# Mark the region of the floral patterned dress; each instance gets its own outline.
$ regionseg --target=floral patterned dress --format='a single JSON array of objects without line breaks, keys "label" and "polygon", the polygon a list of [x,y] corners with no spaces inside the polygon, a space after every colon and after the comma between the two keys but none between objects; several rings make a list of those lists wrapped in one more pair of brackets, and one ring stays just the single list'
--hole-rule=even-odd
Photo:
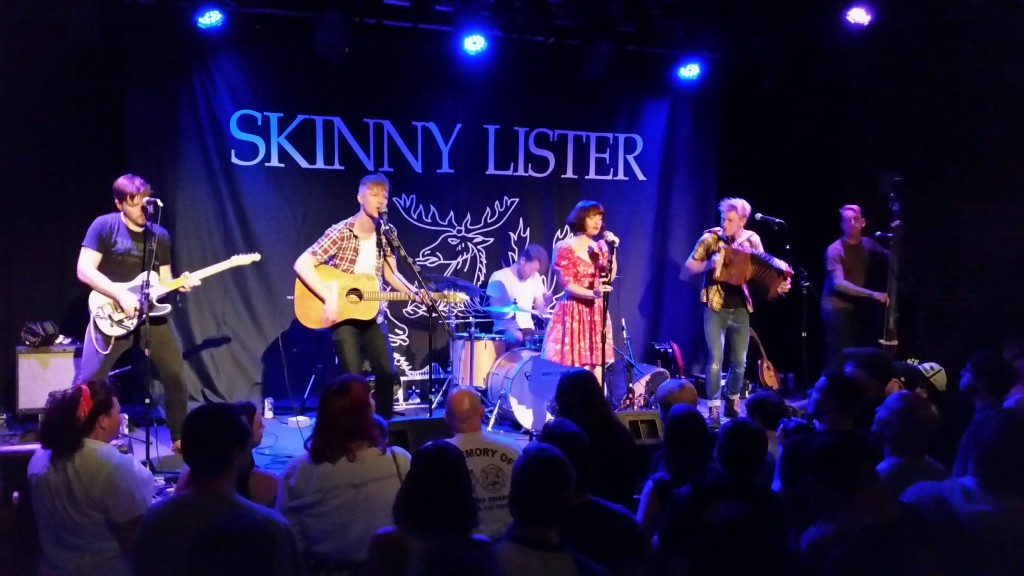
[{"label": "floral patterned dress", "polygon": [[[576,298],[566,293],[556,305],[548,326],[541,353],[543,358],[568,366],[601,365],[601,321],[603,313],[603,299],[588,299]],[[573,284],[592,290],[599,284],[601,272],[609,265],[609,251],[604,241],[599,241],[589,251],[589,259],[585,259],[572,248],[571,239],[557,245],[553,266],[560,272],[564,285]],[[607,337],[605,349],[605,361],[610,362],[614,359],[610,318],[606,323]]]}]

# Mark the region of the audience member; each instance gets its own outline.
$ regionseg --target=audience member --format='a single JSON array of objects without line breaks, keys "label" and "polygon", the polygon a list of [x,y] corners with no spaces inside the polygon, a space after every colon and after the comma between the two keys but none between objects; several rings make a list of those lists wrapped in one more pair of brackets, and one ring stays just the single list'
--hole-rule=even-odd
[{"label": "audience member", "polygon": [[429,443],[420,448],[412,459],[410,470],[396,497],[393,508],[394,525],[380,529],[370,540],[365,576],[413,576],[426,567],[428,557],[440,554],[447,550],[477,548],[487,552],[491,543],[485,538],[472,536],[478,522],[478,509],[474,498],[471,478],[466,459],[460,449],[448,442],[438,441]]},{"label": "audience member", "polygon": [[789,410],[784,400],[780,394],[767,390],[762,390],[752,395],[747,399],[746,406],[747,416],[758,423],[765,431],[768,442],[768,449],[773,462],[778,458],[778,446],[777,431],[782,420],[788,417]]},{"label": "audience member", "polygon": [[976,432],[976,424],[1001,407],[1016,380],[1016,373],[1012,365],[1000,355],[987,351],[973,354],[962,372],[959,387],[966,399],[970,400],[974,408],[974,414],[969,425],[961,438],[952,472],[957,477],[966,475],[971,448],[974,442],[972,437]]},{"label": "audience member", "polygon": [[553,576],[588,576],[609,575],[608,571],[583,557],[569,552],[562,540],[560,527],[572,506],[575,486],[575,475],[572,465],[562,452],[553,446],[537,442],[527,446],[513,467],[509,505],[513,521],[503,539],[496,544],[496,552],[500,569],[508,575]]},{"label": "audience member", "polygon": [[640,527],[648,538],[653,536],[670,502],[674,491],[701,477],[707,472],[712,459],[716,434],[708,428],[706,419],[693,407],[687,404],[673,406],[663,423],[664,444],[661,453],[662,468],[654,472],[646,482],[641,495],[637,516]]},{"label": "audience member", "polygon": [[927,455],[927,451],[939,428],[939,416],[936,408],[925,398],[905,389],[890,395],[877,411],[872,430],[878,440],[882,443],[885,454],[883,461],[876,467],[882,486],[893,499],[898,498],[909,486],[922,481],[941,481],[949,476],[948,470]]},{"label": "audience member", "polygon": [[223,403],[211,403],[197,407],[187,415],[182,426],[182,455],[191,472],[188,486],[176,490],[172,496],[153,505],[143,519],[140,526],[135,566],[137,576],[180,576],[186,574],[223,574],[225,568],[234,573],[277,575],[303,574],[303,567],[296,543],[285,519],[277,512],[243,498],[236,490],[238,467],[250,452],[252,435],[249,425],[241,419],[235,406]]},{"label": "audience member", "polygon": [[572,422],[564,418],[557,418],[545,424],[538,438],[539,441],[556,447],[563,452],[573,466],[575,474],[575,486],[572,505],[561,525],[562,541],[572,550],[599,564],[616,575],[640,575],[645,572],[648,553],[649,538],[642,533],[634,516],[622,506],[592,496],[589,489],[593,470],[592,447],[585,433]]},{"label": "audience member", "polygon": [[383,442],[373,416],[374,410],[368,382],[360,375],[349,374],[333,379],[320,395],[316,424],[307,442],[307,454],[294,458],[283,474],[276,506],[289,521],[310,570],[357,570],[364,562],[370,539],[377,529],[385,524],[396,495],[409,468],[410,454],[399,447],[388,448]]},{"label": "audience member", "polygon": [[698,403],[698,393],[693,383],[685,379],[670,379],[661,384],[657,389],[654,396],[654,403],[658,408],[660,417],[664,420],[667,416],[672,407],[678,404],[686,404],[696,408]]},{"label": "audience member", "polygon": [[508,506],[511,472],[514,462],[522,452],[517,442],[482,430],[482,421],[485,411],[478,393],[470,387],[459,387],[449,395],[446,405],[445,418],[454,434],[448,441],[462,450],[473,479],[472,490],[480,511],[480,532],[492,539],[501,538],[511,521]]},{"label": "audience member", "polygon": [[605,398],[600,384],[593,373],[584,369],[573,369],[560,376],[555,395],[555,415],[570,420],[586,433],[594,450],[594,472],[590,486],[593,494],[598,497],[631,509],[635,507],[634,496],[636,489],[636,480],[639,464],[639,454],[632,435],[618,419]]},{"label": "audience member", "polygon": [[864,347],[843,349],[842,356],[845,374],[853,379],[861,385],[863,392],[863,397],[860,410],[854,422],[856,429],[864,431],[869,430],[873,422],[875,411],[884,400],[887,394],[899,389],[903,386],[895,377],[892,360],[888,354],[877,348]]},{"label": "audience member", "polygon": [[[238,476],[236,484],[236,489],[241,496],[258,504],[273,508],[276,500],[278,488],[278,480],[276,476],[261,470],[257,469],[251,449],[258,447],[262,442],[265,425],[254,403],[247,401],[241,401],[233,404],[242,419],[251,429],[250,450],[245,453],[238,467]],[[187,464],[182,470],[177,485],[178,490],[189,485],[191,473]]]},{"label": "audience member", "polygon": [[38,435],[42,447],[31,458],[27,470],[32,504],[42,547],[40,574],[79,575],[87,576],[131,574],[131,560],[136,541],[137,524],[151,502],[154,489],[154,477],[131,456],[120,453],[110,442],[118,436],[121,422],[120,406],[112,385],[104,380],[93,380],[69,389],[52,392],[47,402]]},{"label": "audience member", "polygon": [[680,574],[779,575],[787,573],[785,524],[781,499],[758,481],[767,453],[767,438],[762,428],[751,419],[740,417],[731,420],[722,426],[715,453],[720,472],[713,472],[676,491],[655,541],[657,573]]},{"label": "audience member", "polygon": [[827,576],[891,575],[910,576],[921,574],[934,574],[935,565],[931,562],[918,528],[881,486],[869,442],[863,435],[820,432],[813,436],[801,464],[803,481],[800,487],[807,495],[814,513],[813,523],[800,535],[801,564],[804,574]]}]

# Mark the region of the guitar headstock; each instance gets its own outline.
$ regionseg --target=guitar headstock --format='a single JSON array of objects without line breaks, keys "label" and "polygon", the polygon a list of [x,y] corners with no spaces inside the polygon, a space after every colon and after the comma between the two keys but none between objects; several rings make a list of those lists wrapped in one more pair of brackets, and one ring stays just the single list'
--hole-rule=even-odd
[{"label": "guitar headstock", "polygon": [[452,304],[469,302],[469,298],[467,294],[460,292],[446,290],[437,295],[437,299],[445,303]]},{"label": "guitar headstock", "polygon": [[250,264],[261,260],[261,253],[236,254],[229,259],[229,263],[234,266],[241,266]]}]

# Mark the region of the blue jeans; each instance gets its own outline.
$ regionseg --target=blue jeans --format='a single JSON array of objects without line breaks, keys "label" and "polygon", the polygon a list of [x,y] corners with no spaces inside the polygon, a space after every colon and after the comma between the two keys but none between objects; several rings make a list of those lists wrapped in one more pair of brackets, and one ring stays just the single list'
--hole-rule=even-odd
[{"label": "blue jeans", "polygon": [[730,352],[729,371],[726,388],[728,398],[738,398],[744,378],[750,331],[749,314],[745,308],[723,309],[717,312],[705,306],[704,311],[704,334],[708,349],[708,364],[706,370],[706,390],[709,407],[721,406],[721,378],[725,339],[728,335]]}]

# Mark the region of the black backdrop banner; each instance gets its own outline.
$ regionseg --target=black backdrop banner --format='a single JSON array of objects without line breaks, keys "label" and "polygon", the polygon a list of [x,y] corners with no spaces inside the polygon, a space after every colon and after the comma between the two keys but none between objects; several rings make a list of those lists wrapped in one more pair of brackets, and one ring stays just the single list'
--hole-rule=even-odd
[{"label": "black backdrop banner", "polygon": [[[298,327],[292,312],[293,262],[329,226],[357,212],[357,181],[367,173],[382,172],[391,180],[391,220],[408,252],[425,273],[454,276],[484,287],[490,274],[513,261],[527,242],[549,247],[569,234],[564,220],[577,201],[588,198],[604,204],[606,227],[621,236],[620,271],[610,305],[615,327],[625,318],[638,354],[643,356],[653,340],[690,342],[700,334],[695,284],[683,285],[682,265],[700,231],[714,222],[714,155],[713,104],[660,82],[637,83],[646,72],[622,62],[620,76],[594,82],[579,75],[576,54],[554,57],[540,45],[508,45],[485,62],[460,60],[443,40],[381,34],[365,57],[326,58],[286,36],[236,36],[218,43],[189,44],[189,49],[129,50],[125,68],[128,164],[150,181],[167,207],[162,221],[172,232],[175,272],[195,270],[239,253],[260,252],[262,261],[215,276],[180,301],[176,321],[194,383],[192,397],[234,399],[267,394],[282,394],[281,385],[304,386],[312,375],[333,364],[328,336]],[[397,365],[406,378],[425,377],[429,359],[447,368],[447,341],[439,331],[433,355],[426,347],[427,317],[422,304],[393,302],[386,314]],[[452,312],[459,319],[486,317],[477,298]],[[548,271],[547,286],[556,295],[562,291]],[[414,277],[405,263],[399,263],[405,277]],[[622,334],[609,335],[622,350]]]}]

